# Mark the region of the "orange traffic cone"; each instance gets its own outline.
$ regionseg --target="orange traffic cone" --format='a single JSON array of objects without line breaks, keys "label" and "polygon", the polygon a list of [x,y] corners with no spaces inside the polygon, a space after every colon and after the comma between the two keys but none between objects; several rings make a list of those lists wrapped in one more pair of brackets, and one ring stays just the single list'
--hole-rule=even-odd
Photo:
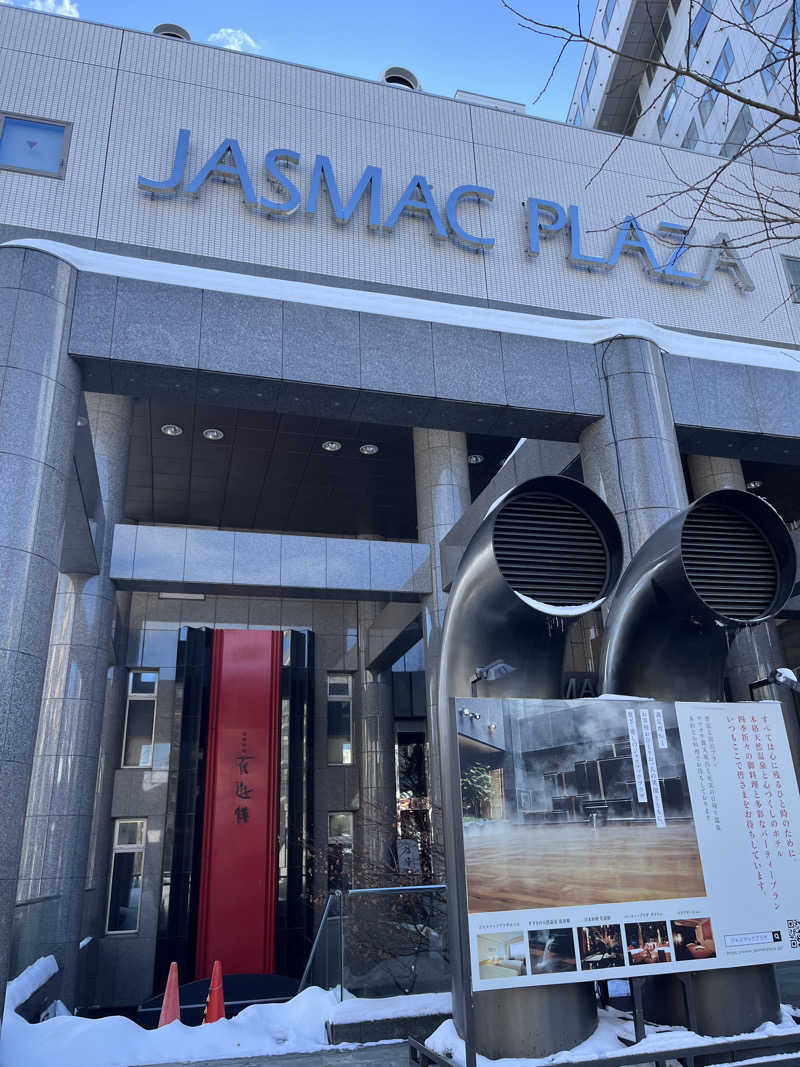
[{"label": "orange traffic cone", "polygon": [[225,1010],[221,964],[219,960],[215,960],[213,966],[203,1023],[211,1023],[225,1018]]},{"label": "orange traffic cone", "polygon": [[176,1020],[180,1020],[179,986],[178,975],[178,966],[176,962],[172,962],[170,968],[160,1014],[158,1027],[162,1027]]}]

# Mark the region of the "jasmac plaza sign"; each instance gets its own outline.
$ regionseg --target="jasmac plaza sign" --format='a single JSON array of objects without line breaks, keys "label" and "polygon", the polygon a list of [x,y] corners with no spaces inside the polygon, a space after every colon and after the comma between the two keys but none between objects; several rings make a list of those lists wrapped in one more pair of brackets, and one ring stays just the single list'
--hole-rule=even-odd
[{"label": "jasmac plaza sign", "polygon": [[[492,204],[496,195],[491,188],[465,183],[452,189],[443,200],[435,198],[430,181],[423,175],[415,173],[390,211],[383,216],[383,169],[368,165],[352,190],[342,190],[329,156],[316,155],[307,189],[302,192],[293,177],[301,155],[292,149],[273,148],[264,156],[263,175],[271,195],[260,195],[236,138],[225,138],[195,174],[187,173],[191,138],[189,129],[179,130],[170,176],[162,180],[139,176],[138,188],[154,197],[183,193],[196,197],[210,178],[238,183],[247,207],[267,217],[286,218],[300,211],[313,216],[325,198],[337,224],[348,225],[360,203],[365,202],[368,230],[390,232],[408,216],[427,219],[435,236],[476,252],[489,252],[495,245],[495,237],[472,233],[462,219],[462,205],[469,200]],[[582,250],[580,208],[532,195],[525,202],[525,242],[528,256],[538,257],[544,240],[562,231],[569,239],[568,262],[575,268],[596,272],[613,270],[623,253],[638,257],[650,277],[660,282],[698,288],[709,284],[717,270],[727,273],[739,290],[752,291],[755,285],[724,233],[702,242],[706,257],[700,271],[683,270],[682,259],[691,246],[692,228],[672,221],[660,221],[653,232],[670,249],[666,259],[657,256],[647,235],[635,216],[626,216],[615,228],[607,257],[588,254]]]}]

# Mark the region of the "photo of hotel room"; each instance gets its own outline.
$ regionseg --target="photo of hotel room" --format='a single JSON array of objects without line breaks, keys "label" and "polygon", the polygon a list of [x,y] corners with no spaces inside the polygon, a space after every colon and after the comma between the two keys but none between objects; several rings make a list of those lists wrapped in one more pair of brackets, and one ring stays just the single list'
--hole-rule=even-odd
[{"label": "photo of hotel room", "polygon": [[528,935],[532,972],[534,974],[576,971],[577,967],[573,931],[571,927],[551,929],[537,929],[529,931]]},{"label": "photo of hotel room", "polygon": [[625,937],[629,958],[631,965],[655,964],[672,962],[671,948],[669,941],[666,921],[625,924]]},{"label": "photo of hotel room", "polygon": [[716,958],[716,949],[710,917],[679,919],[671,921],[672,934],[677,961],[684,961]]},{"label": "photo of hotel room", "polygon": [[515,978],[527,975],[527,956],[524,933],[520,930],[505,933],[477,935],[477,949],[479,964],[479,974],[481,979]]},{"label": "photo of hotel room", "polygon": [[623,952],[621,932],[619,925],[603,925],[601,926],[578,927],[578,940],[582,970],[597,970],[612,967],[624,966],[625,961]]},{"label": "photo of hotel room", "polygon": [[663,807],[664,825],[657,826],[641,728],[640,704],[635,707],[644,790],[638,789],[624,701],[563,702],[508,699],[492,702],[490,718],[503,717],[495,748],[461,736],[459,740],[465,856],[470,913],[551,907],[701,897],[706,894],[674,705],[660,705],[664,727],[659,746],[653,714],[650,710],[658,790]]}]

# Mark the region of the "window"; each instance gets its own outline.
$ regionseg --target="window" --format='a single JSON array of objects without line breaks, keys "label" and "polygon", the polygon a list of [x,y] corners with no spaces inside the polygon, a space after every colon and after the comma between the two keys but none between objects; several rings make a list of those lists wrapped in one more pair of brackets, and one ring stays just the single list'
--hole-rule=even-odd
[{"label": "window", "polygon": [[129,673],[129,681],[122,760],[122,767],[153,767],[154,734],[157,696],[158,675],[156,671],[148,670],[134,670]]},{"label": "window", "polygon": [[595,49],[592,54],[581,95],[581,106],[582,112],[586,110],[597,69],[597,54]]},{"label": "window", "polygon": [[667,93],[660,113],[657,120],[659,133],[662,137],[683,87],[684,80],[684,76],[679,76],[674,80]]},{"label": "window", "polygon": [[0,112],[0,168],[59,178],[63,178],[66,165],[71,129],[71,124],[36,119],[14,114]]},{"label": "window", "polygon": [[751,113],[748,105],[743,105],[733,125],[727,138],[720,151],[720,155],[729,159],[734,157],[743,147],[753,127]]},{"label": "window", "polygon": [[652,84],[656,69],[656,65],[663,57],[666,44],[671,32],[672,26],[668,11],[665,11],[662,20],[656,33],[656,37],[649,56],[651,61],[645,69],[645,73],[649,84]]},{"label": "window", "polygon": [[[732,67],[734,59],[732,49],[728,40],[726,42],[711,75],[711,80],[721,85],[726,81]],[[704,93],[699,102],[699,110],[703,124],[707,123],[709,117],[718,96],[718,91],[709,87]]]},{"label": "window", "polygon": [[623,133],[624,136],[632,136],[635,130],[642,113],[641,99],[637,93],[632,106]]},{"label": "window", "polygon": [[781,256],[789,282],[792,302],[800,303],[800,259],[787,256]]},{"label": "window", "polygon": [[777,79],[782,65],[792,50],[793,42],[793,18],[789,15],[782,26],[774,43],[768,53],[766,62],[761,71],[761,76],[767,93],[771,90]]},{"label": "window", "polygon": [[682,147],[686,149],[693,150],[696,148],[699,138],[697,125],[695,120],[693,118],[682,141]]},{"label": "window", "polygon": [[328,891],[348,890],[352,884],[353,812],[328,812]]},{"label": "window", "polygon": [[327,709],[328,763],[339,765],[352,764],[352,677],[348,674],[329,674],[327,679],[328,701]]},{"label": "window", "polygon": [[144,854],[146,835],[146,819],[116,819],[115,825],[106,931],[110,933],[134,932],[138,930],[140,909]]},{"label": "window", "polygon": [[607,0],[606,6],[602,18],[602,27],[604,36],[607,35],[610,24],[616,5],[616,0]]},{"label": "window", "polygon": [[741,7],[741,12],[744,19],[749,22],[753,19],[759,4],[759,0],[743,0]]},{"label": "window", "polygon": [[573,126],[581,126],[582,122],[582,111],[579,107],[575,113],[572,122]]},{"label": "window", "polygon": [[696,12],[691,22],[689,33],[689,61],[691,62],[695,55],[708,24],[715,4],[715,0],[701,0],[698,10],[695,6]]}]

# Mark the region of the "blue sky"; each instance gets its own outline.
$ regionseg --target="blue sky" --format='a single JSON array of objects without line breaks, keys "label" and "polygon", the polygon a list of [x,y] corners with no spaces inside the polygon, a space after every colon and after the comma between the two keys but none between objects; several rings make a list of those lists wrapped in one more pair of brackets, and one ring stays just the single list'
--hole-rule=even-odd
[{"label": "blue sky", "polygon": [[[230,31],[217,38],[261,55],[374,79],[389,65],[402,65],[414,71],[425,90],[449,96],[461,88],[523,102],[533,114],[564,121],[582,50],[574,47],[544,98],[532,109],[532,101],[542,87],[557,49],[556,42],[544,40],[518,26],[518,21],[496,0],[407,0],[406,4],[361,0],[308,0],[290,5],[252,0],[233,0],[200,6],[193,0],[139,0],[133,4],[112,0],[14,0],[18,5],[80,16],[85,19],[148,31],[161,22],[170,21],[184,26],[196,41],[205,42],[221,31]],[[521,9],[556,15],[567,0],[520,0]]]}]

